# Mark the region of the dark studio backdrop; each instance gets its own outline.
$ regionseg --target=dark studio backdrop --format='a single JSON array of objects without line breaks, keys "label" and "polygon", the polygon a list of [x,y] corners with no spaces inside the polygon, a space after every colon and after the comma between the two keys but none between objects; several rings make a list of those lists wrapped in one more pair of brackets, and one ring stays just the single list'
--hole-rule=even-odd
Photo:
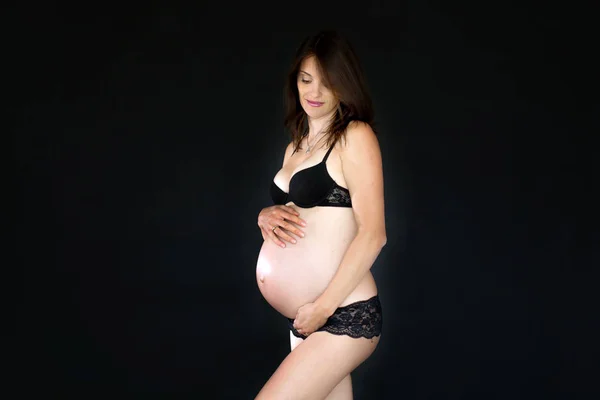
[{"label": "dark studio backdrop", "polygon": [[[287,138],[282,125],[282,84],[293,52],[303,37],[322,28],[336,28],[350,38],[362,60],[374,99],[384,165],[388,242],[373,268],[384,309],[384,333],[377,352],[354,372],[355,399],[584,399],[599,394],[592,379],[597,361],[598,322],[592,300],[596,284],[594,236],[576,220],[576,212],[591,200],[577,194],[590,185],[592,159],[576,151],[576,134],[591,132],[598,110],[584,97],[591,93],[592,57],[583,40],[588,34],[584,10],[537,9],[504,5],[439,6],[414,1],[393,5],[327,6],[301,3],[275,7],[221,5],[116,7],[101,5],[72,8],[47,5],[4,14],[11,33],[11,76],[7,81],[14,164],[18,177],[15,248],[23,276],[17,303],[15,376],[21,390],[66,396],[128,393],[141,399],[153,394],[192,394],[201,399],[252,399],[290,349],[285,321],[262,298],[255,282],[255,263],[262,240],[256,223],[259,210],[269,205],[268,184],[280,167]],[[252,17],[271,10],[273,17]]]}]

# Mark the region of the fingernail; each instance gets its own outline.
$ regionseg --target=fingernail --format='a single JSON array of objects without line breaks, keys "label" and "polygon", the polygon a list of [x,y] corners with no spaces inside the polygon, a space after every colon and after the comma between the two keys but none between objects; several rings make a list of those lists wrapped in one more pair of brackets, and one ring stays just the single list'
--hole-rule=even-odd
[{"label": "fingernail", "polygon": [[300,235],[302,237],[306,236],[304,234],[304,233],[301,232]]},{"label": "fingernail", "polygon": [[279,245],[283,248],[285,247],[285,244],[284,245],[283,243]]},{"label": "fingernail", "polygon": [[294,239],[292,239],[292,243],[294,243],[295,245],[296,241],[295,239]]}]

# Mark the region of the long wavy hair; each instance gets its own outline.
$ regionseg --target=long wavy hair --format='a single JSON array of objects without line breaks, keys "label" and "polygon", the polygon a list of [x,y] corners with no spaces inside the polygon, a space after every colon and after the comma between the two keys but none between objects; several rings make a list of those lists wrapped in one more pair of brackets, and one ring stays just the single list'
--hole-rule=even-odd
[{"label": "long wavy hair", "polygon": [[285,83],[284,111],[285,109],[284,125],[291,135],[293,143],[294,152],[300,148],[301,141],[309,132],[308,117],[301,105],[297,85],[299,70],[302,63],[306,58],[314,56],[325,85],[330,89],[340,102],[330,123],[325,131],[327,148],[343,136],[348,126],[352,121],[361,121],[373,126],[374,114],[372,102],[366,83],[363,70],[358,58],[351,44],[337,32],[329,30],[324,30],[314,35],[306,37],[297,50]]}]

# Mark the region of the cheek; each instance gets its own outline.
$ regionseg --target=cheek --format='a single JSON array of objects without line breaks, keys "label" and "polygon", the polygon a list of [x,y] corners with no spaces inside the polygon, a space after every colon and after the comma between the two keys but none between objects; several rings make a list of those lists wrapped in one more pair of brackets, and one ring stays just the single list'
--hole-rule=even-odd
[{"label": "cheek", "polygon": [[338,104],[338,99],[332,96],[330,100],[330,110],[337,108]]},{"label": "cheek", "polygon": [[332,93],[328,93],[327,96],[327,100],[330,104],[334,104],[337,105],[337,99]]},{"label": "cheek", "polygon": [[305,92],[304,91],[299,85],[298,88],[298,93],[299,99],[301,102],[304,95]]}]

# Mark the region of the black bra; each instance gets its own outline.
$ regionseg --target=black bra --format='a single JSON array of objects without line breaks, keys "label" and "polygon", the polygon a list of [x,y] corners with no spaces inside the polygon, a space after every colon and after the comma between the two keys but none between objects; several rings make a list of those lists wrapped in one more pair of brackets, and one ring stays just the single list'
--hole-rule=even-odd
[{"label": "black bra", "polygon": [[272,180],[270,193],[274,204],[285,204],[292,201],[297,207],[308,208],[319,206],[348,207],[352,207],[350,194],[348,189],[340,186],[332,179],[327,170],[326,161],[334,145],[332,145],[329,149],[321,162],[311,167],[299,171],[291,177],[289,185],[289,194],[283,191]]}]

